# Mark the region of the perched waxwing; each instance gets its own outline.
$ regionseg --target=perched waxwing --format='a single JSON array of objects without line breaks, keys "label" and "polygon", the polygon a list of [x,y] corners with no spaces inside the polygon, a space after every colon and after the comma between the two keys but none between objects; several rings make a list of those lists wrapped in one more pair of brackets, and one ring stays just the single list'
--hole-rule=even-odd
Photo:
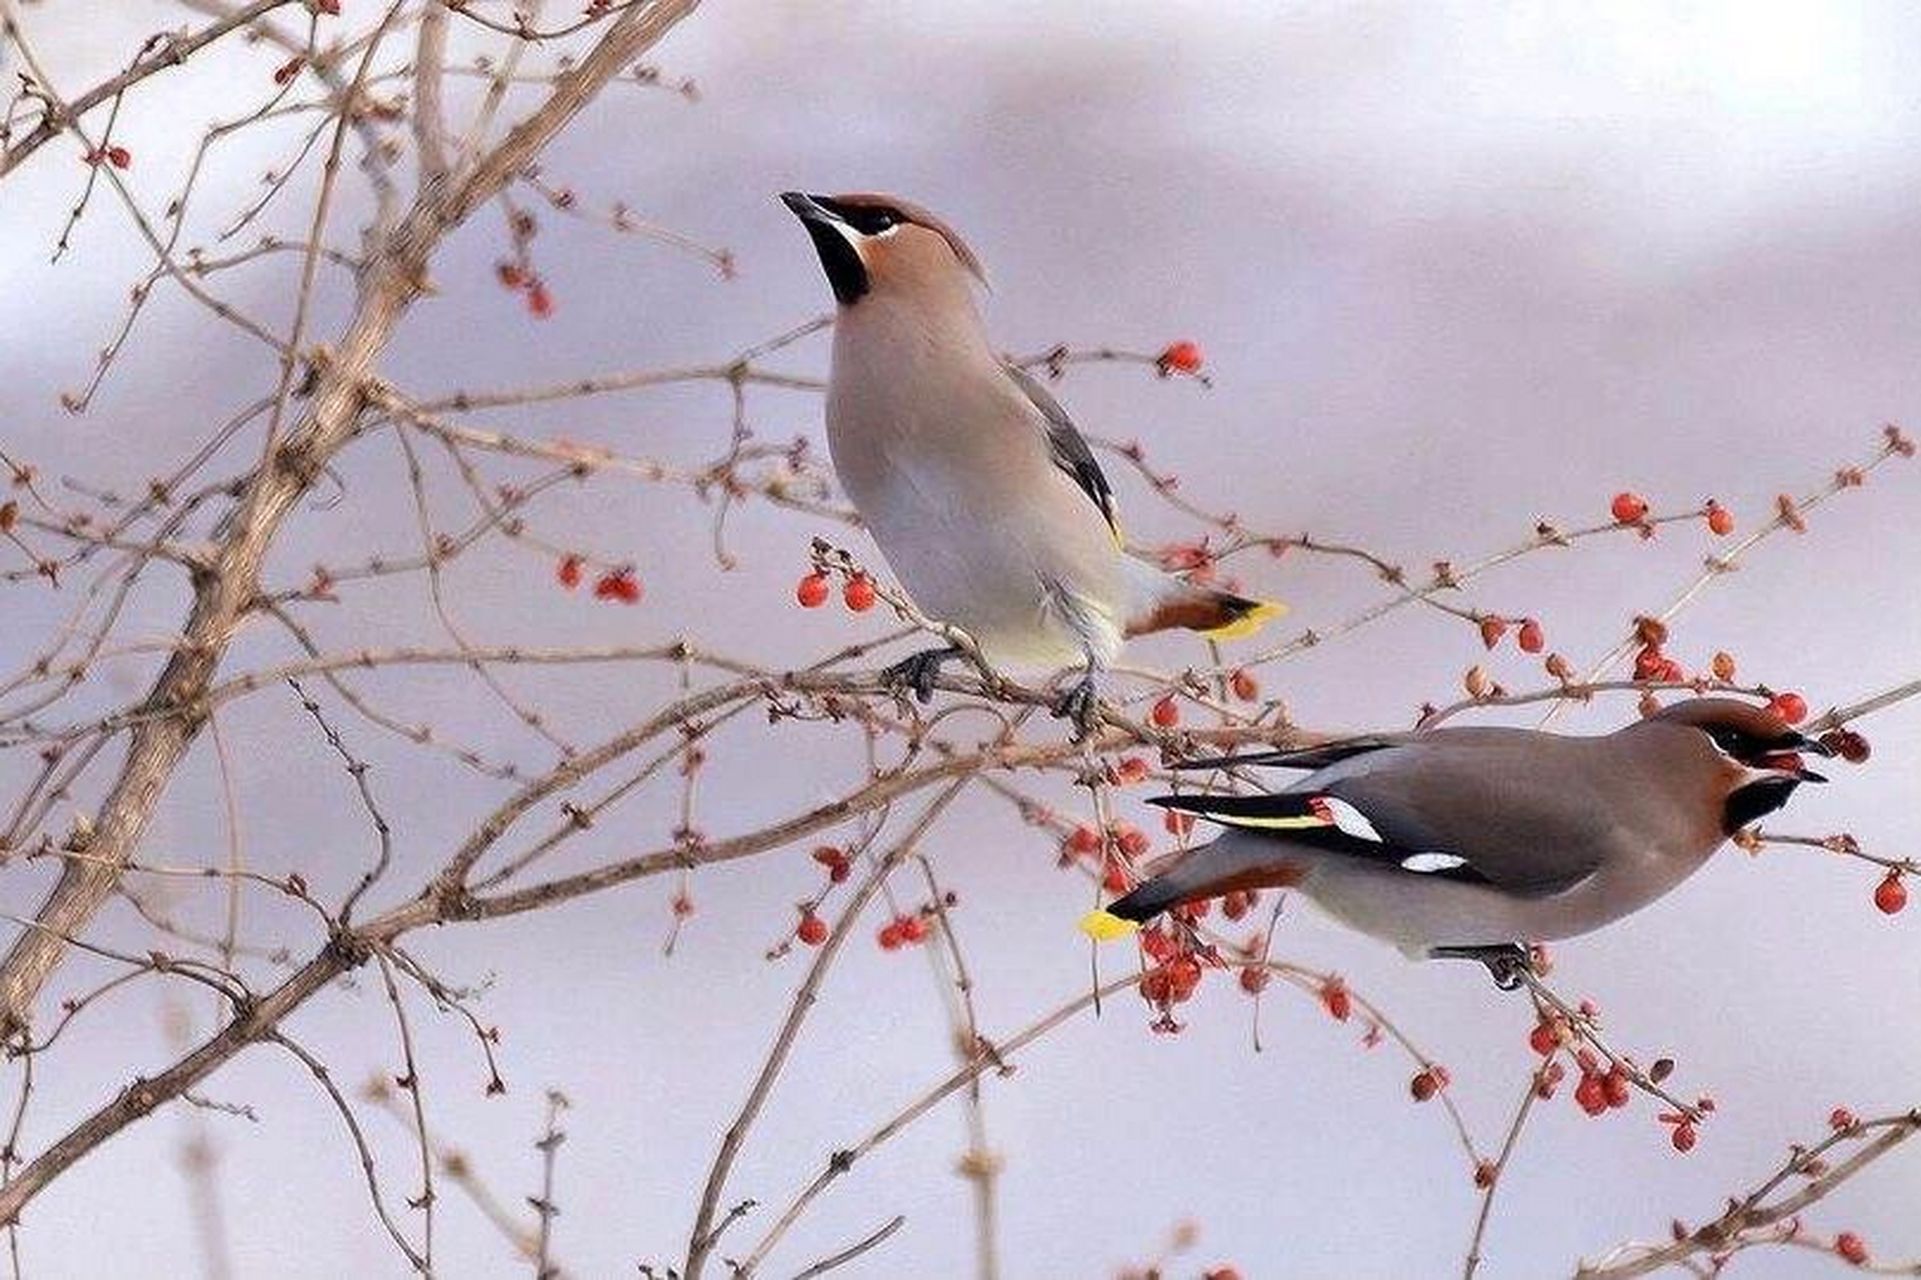
[{"label": "perched waxwing", "polygon": [[[1225,638],[1250,633],[1281,607],[1182,581],[1125,551],[1108,480],[1067,413],[1036,380],[1004,361],[989,340],[973,292],[984,279],[978,259],[954,231],[924,209],[886,194],[814,196],[790,191],[781,197],[810,235],[838,303],[826,413],[829,446],[838,478],[901,583],[923,613],[966,630],[991,664],[1033,669],[1079,665],[1085,673],[1055,707],[1084,730],[1091,721],[1096,674],[1131,636],[1179,627]],[[893,669],[895,677],[927,700],[940,664],[958,652],[950,648],[919,653]]]},{"label": "perched waxwing", "polygon": [[1121,936],[1162,911],[1239,889],[1297,887],[1337,920],[1398,947],[1411,958],[1469,958],[1483,961],[1503,987],[1517,983],[1527,963],[1526,944],[1581,935],[1633,913],[1674,889],[1735,831],[1784,805],[1799,784],[1826,780],[1803,766],[1799,752],[1830,752],[1762,708],[1723,698],[1699,698],[1675,704],[1605,736],[1578,737],[1505,727],[1469,727],[1350,739],[1311,748],[1197,762],[1208,767],[1303,769],[1308,774],[1274,793],[1168,795],[1153,802],[1229,828],[1212,842],[1173,856],[1133,890],[1082,922],[1098,938]]}]

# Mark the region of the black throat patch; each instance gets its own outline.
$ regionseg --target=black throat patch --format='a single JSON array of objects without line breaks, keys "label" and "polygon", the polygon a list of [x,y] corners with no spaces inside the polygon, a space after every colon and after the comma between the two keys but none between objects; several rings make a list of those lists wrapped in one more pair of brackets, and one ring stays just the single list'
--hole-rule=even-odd
[{"label": "black throat patch", "polygon": [[807,219],[803,224],[814,244],[837,301],[842,305],[851,305],[869,291],[870,283],[865,267],[855,249],[841,233],[823,222]]},{"label": "black throat patch", "polygon": [[1731,835],[1762,817],[1779,809],[1787,803],[1800,780],[1792,777],[1777,776],[1760,779],[1743,786],[1729,795],[1724,804],[1723,827],[1725,833]]}]

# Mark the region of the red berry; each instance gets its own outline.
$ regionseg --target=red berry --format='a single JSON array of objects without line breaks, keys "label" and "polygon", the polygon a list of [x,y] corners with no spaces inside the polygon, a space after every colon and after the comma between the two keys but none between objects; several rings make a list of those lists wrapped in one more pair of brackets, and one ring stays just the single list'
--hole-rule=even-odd
[{"label": "red berry", "polygon": [[1249,994],[1257,994],[1264,990],[1271,980],[1271,975],[1268,971],[1257,966],[1250,965],[1242,968],[1239,973],[1239,983],[1243,990]]},{"label": "red berry", "polygon": [[1517,638],[1518,645],[1523,652],[1533,654],[1541,652],[1545,646],[1544,632],[1540,623],[1533,618],[1523,619]]},{"label": "red berry", "polygon": [[1142,931],[1139,936],[1141,948],[1151,960],[1158,964],[1163,964],[1177,952],[1179,944],[1164,930],[1157,927],[1151,927]]},{"label": "red berry", "polygon": [[1180,340],[1169,345],[1159,356],[1157,362],[1163,369],[1190,375],[1197,374],[1204,365],[1204,356],[1200,346],[1189,340]]},{"label": "red berry", "polygon": [[567,554],[559,563],[556,569],[556,577],[561,586],[569,590],[576,589],[582,580],[583,560],[579,555]]},{"label": "red berry", "polygon": [[1871,746],[1860,733],[1848,729],[1834,729],[1821,735],[1820,742],[1840,758],[1852,764],[1866,763],[1871,754]]},{"label": "red berry", "polygon": [[891,951],[896,950],[902,945],[903,939],[897,921],[891,921],[878,931],[877,940],[880,947],[884,950]]},{"label": "red berry", "polygon": [[1853,1232],[1842,1232],[1835,1238],[1835,1251],[1844,1260],[1857,1267],[1866,1265],[1869,1258],[1867,1247],[1859,1235]]},{"label": "red berry", "polygon": [[1610,506],[1611,515],[1618,523],[1627,524],[1640,522],[1648,513],[1649,509],[1648,503],[1636,493],[1624,491],[1615,495]]},{"label": "red berry", "polygon": [[903,943],[919,943],[926,937],[928,929],[925,919],[919,915],[901,916],[897,922]]},{"label": "red berry", "polygon": [[1498,1176],[1498,1167],[1493,1161],[1482,1160],[1477,1163],[1474,1173],[1474,1185],[1478,1188],[1486,1190],[1494,1184]]},{"label": "red berry", "polygon": [[1693,1123],[1685,1121],[1672,1129],[1671,1142],[1675,1150],[1682,1153],[1690,1151],[1696,1144],[1698,1137],[1697,1130]]},{"label": "red berry", "polygon": [[126,147],[115,145],[106,149],[106,155],[109,162],[115,169],[126,170],[131,166],[131,153]]},{"label": "red berry", "polygon": [[692,916],[695,912],[695,905],[691,897],[684,893],[680,893],[673,898],[671,904],[671,910],[675,917],[684,919]]},{"label": "red berry", "polygon": [[1599,1115],[1608,1109],[1608,1101],[1601,1075],[1593,1072],[1585,1072],[1574,1093],[1575,1101],[1585,1113],[1591,1116]]},{"label": "red berry", "polygon": [[1431,1069],[1425,1069],[1415,1074],[1410,1083],[1410,1092],[1416,1102],[1423,1102],[1432,1098],[1440,1090],[1440,1084]]},{"label": "red berry", "polygon": [[1210,1269],[1203,1274],[1202,1280],[1242,1280],[1242,1274],[1238,1269],[1230,1265],[1225,1265]]},{"label": "red berry", "polygon": [[1176,1003],[1184,1001],[1192,996],[1202,978],[1202,969],[1198,960],[1192,955],[1181,955],[1168,962],[1167,967],[1169,982],[1169,1000]]},{"label": "red berry", "polygon": [[803,914],[796,930],[797,939],[808,946],[820,946],[828,936],[828,926],[817,916],[810,911]]},{"label": "red berry", "polygon": [[1609,1070],[1602,1080],[1603,1089],[1607,1103],[1612,1108],[1626,1107],[1631,1098],[1631,1091],[1629,1077],[1623,1068],[1617,1065]]},{"label": "red berry", "polygon": [[1798,723],[1805,719],[1808,713],[1808,707],[1805,700],[1800,694],[1792,692],[1782,692],[1774,695],[1768,706],[1768,710],[1790,725]]},{"label": "red berry", "polygon": [[1115,835],[1116,842],[1121,852],[1129,858],[1137,859],[1143,856],[1149,851],[1150,843],[1145,834],[1130,824],[1120,824]]},{"label": "red berry", "polygon": [[1150,717],[1153,724],[1163,729],[1175,727],[1180,721],[1180,708],[1172,695],[1164,695],[1152,707]]},{"label": "red berry", "polygon": [[1150,772],[1146,760],[1139,756],[1127,756],[1116,762],[1114,768],[1114,775],[1117,781],[1123,785],[1131,785],[1145,780]]},{"label": "red berry", "polygon": [[795,592],[797,602],[804,608],[816,608],[825,603],[829,593],[829,580],[826,574],[818,571],[809,574],[800,579]]},{"label": "red berry", "polygon": [[527,280],[525,272],[516,264],[504,261],[496,264],[495,270],[498,281],[504,287],[515,290],[525,287]]},{"label": "red berry", "polygon": [[1734,531],[1735,521],[1731,513],[1711,498],[1706,505],[1705,513],[1708,526],[1713,534],[1725,537]]},{"label": "red berry", "polygon": [[550,292],[542,281],[536,279],[528,286],[526,304],[529,312],[536,318],[543,319],[550,317],[554,310],[554,303]]},{"label": "red berry", "polygon": [[631,605],[639,602],[643,591],[631,569],[623,568],[604,573],[596,582],[593,593],[596,599],[617,601]]},{"label": "red berry", "polygon": [[1191,832],[1195,824],[1194,814],[1173,810],[1165,810],[1163,816],[1163,824],[1168,833],[1177,836],[1184,836]]},{"label": "red berry", "polygon": [[1230,686],[1235,697],[1245,702],[1252,702],[1258,699],[1260,691],[1258,680],[1246,669],[1236,669],[1230,677]]},{"label": "red berry", "polygon": [[1252,895],[1244,891],[1231,891],[1222,897],[1222,912],[1227,920],[1236,922],[1244,918],[1255,904]]},{"label": "red berry", "polygon": [[1843,1131],[1854,1126],[1856,1122],[1856,1116],[1847,1107],[1836,1107],[1829,1116],[1829,1124],[1835,1131]]},{"label": "red berry", "polygon": [[1508,628],[1507,619],[1492,615],[1483,615],[1478,624],[1481,638],[1485,647],[1490,650],[1494,648],[1505,634]]},{"label": "red berry", "polygon": [[1537,1024],[1530,1033],[1528,1041],[1531,1049],[1537,1054],[1543,1057],[1550,1055],[1559,1047],[1560,1039],[1557,1028],[1546,1020]]},{"label": "red berry", "polygon": [[877,598],[876,590],[871,580],[863,575],[857,575],[848,579],[843,590],[844,603],[849,610],[856,613],[862,613],[872,608]]},{"label": "red berry", "polygon": [[1346,1022],[1351,1015],[1352,1007],[1351,996],[1344,984],[1338,979],[1331,979],[1323,984],[1319,992],[1322,1003],[1331,1017],[1338,1021]]},{"label": "red berry", "polygon": [[1098,851],[1102,845],[1102,840],[1098,831],[1090,825],[1080,824],[1075,827],[1065,840],[1065,845],[1070,852],[1082,855],[1090,854]]},{"label": "red berry", "polygon": [[1878,885],[1874,894],[1874,904],[1884,914],[1893,915],[1903,910],[1907,904],[1908,893],[1898,871],[1891,871]]},{"label": "red berry", "polygon": [[1640,649],[1636,655],[1634,672],[1636,680],[1653,680],[1658,679],[1667,660],[1658,647],[1649,645]]}]

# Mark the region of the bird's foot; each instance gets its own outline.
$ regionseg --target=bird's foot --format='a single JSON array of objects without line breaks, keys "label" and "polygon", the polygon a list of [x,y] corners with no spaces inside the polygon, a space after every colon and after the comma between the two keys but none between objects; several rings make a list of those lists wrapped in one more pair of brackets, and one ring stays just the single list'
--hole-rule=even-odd
[{"label": "bird's foot", "polygon": [[922,704],[932,701],[935,683],[945,662],[960,655],[958,647],[949,646],[918,652],[887,668],[883,673],[884,682],[897,690],[910,691]]},{"label": "bird's foot", "polygon": [[1066,689],[1054,702],[1051,709],[1055,718],[1069,720],[1074,727],[1074,740],[1078,742],[1091,736],[1099,726],[1097,686],[1093,675],[1087,674]]},{"label": "bird's foot", "polygon": [[1509,991],[1519,988],[1533,972],[1532,960],[1528,949],[1520,944],[1511,943],[1495,945],[1440,947],[1434,948],[1430,953],[1434,958],[1475,960],[1487,967],[1498,989]]}]

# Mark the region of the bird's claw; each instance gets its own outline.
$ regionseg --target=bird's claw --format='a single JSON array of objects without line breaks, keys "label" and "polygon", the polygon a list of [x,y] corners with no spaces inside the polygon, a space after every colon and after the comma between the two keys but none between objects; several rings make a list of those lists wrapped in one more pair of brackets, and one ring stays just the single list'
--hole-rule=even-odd
[{"label": "bird's claw", "polygon": [[1051,707],[1054,718],[1069,720],[1074,727],[1074,741],[1081,741],[1091,736],[1099,726],[1097,688],[1093,677],[1088,674],[1060,694]]},{"label": "bird's claw", "polygon": [[922,704],[931,702],[936,681],[945,662],[956,655],[959,651],[951,647],[926,650],[913,654],[883,671],[883,679],[891,686],[899,690],[911,692]]},{"label": "bird's claw", "polygon": [[1510,991],[1520,988],[1534,972],[1529,950],[1517,943],[1482,946],[1442,947],[1433,949],[1432,954],[1438,958],[1470,959],[1482,963],[1488,970],[1497,988],[1504,991]]}]

